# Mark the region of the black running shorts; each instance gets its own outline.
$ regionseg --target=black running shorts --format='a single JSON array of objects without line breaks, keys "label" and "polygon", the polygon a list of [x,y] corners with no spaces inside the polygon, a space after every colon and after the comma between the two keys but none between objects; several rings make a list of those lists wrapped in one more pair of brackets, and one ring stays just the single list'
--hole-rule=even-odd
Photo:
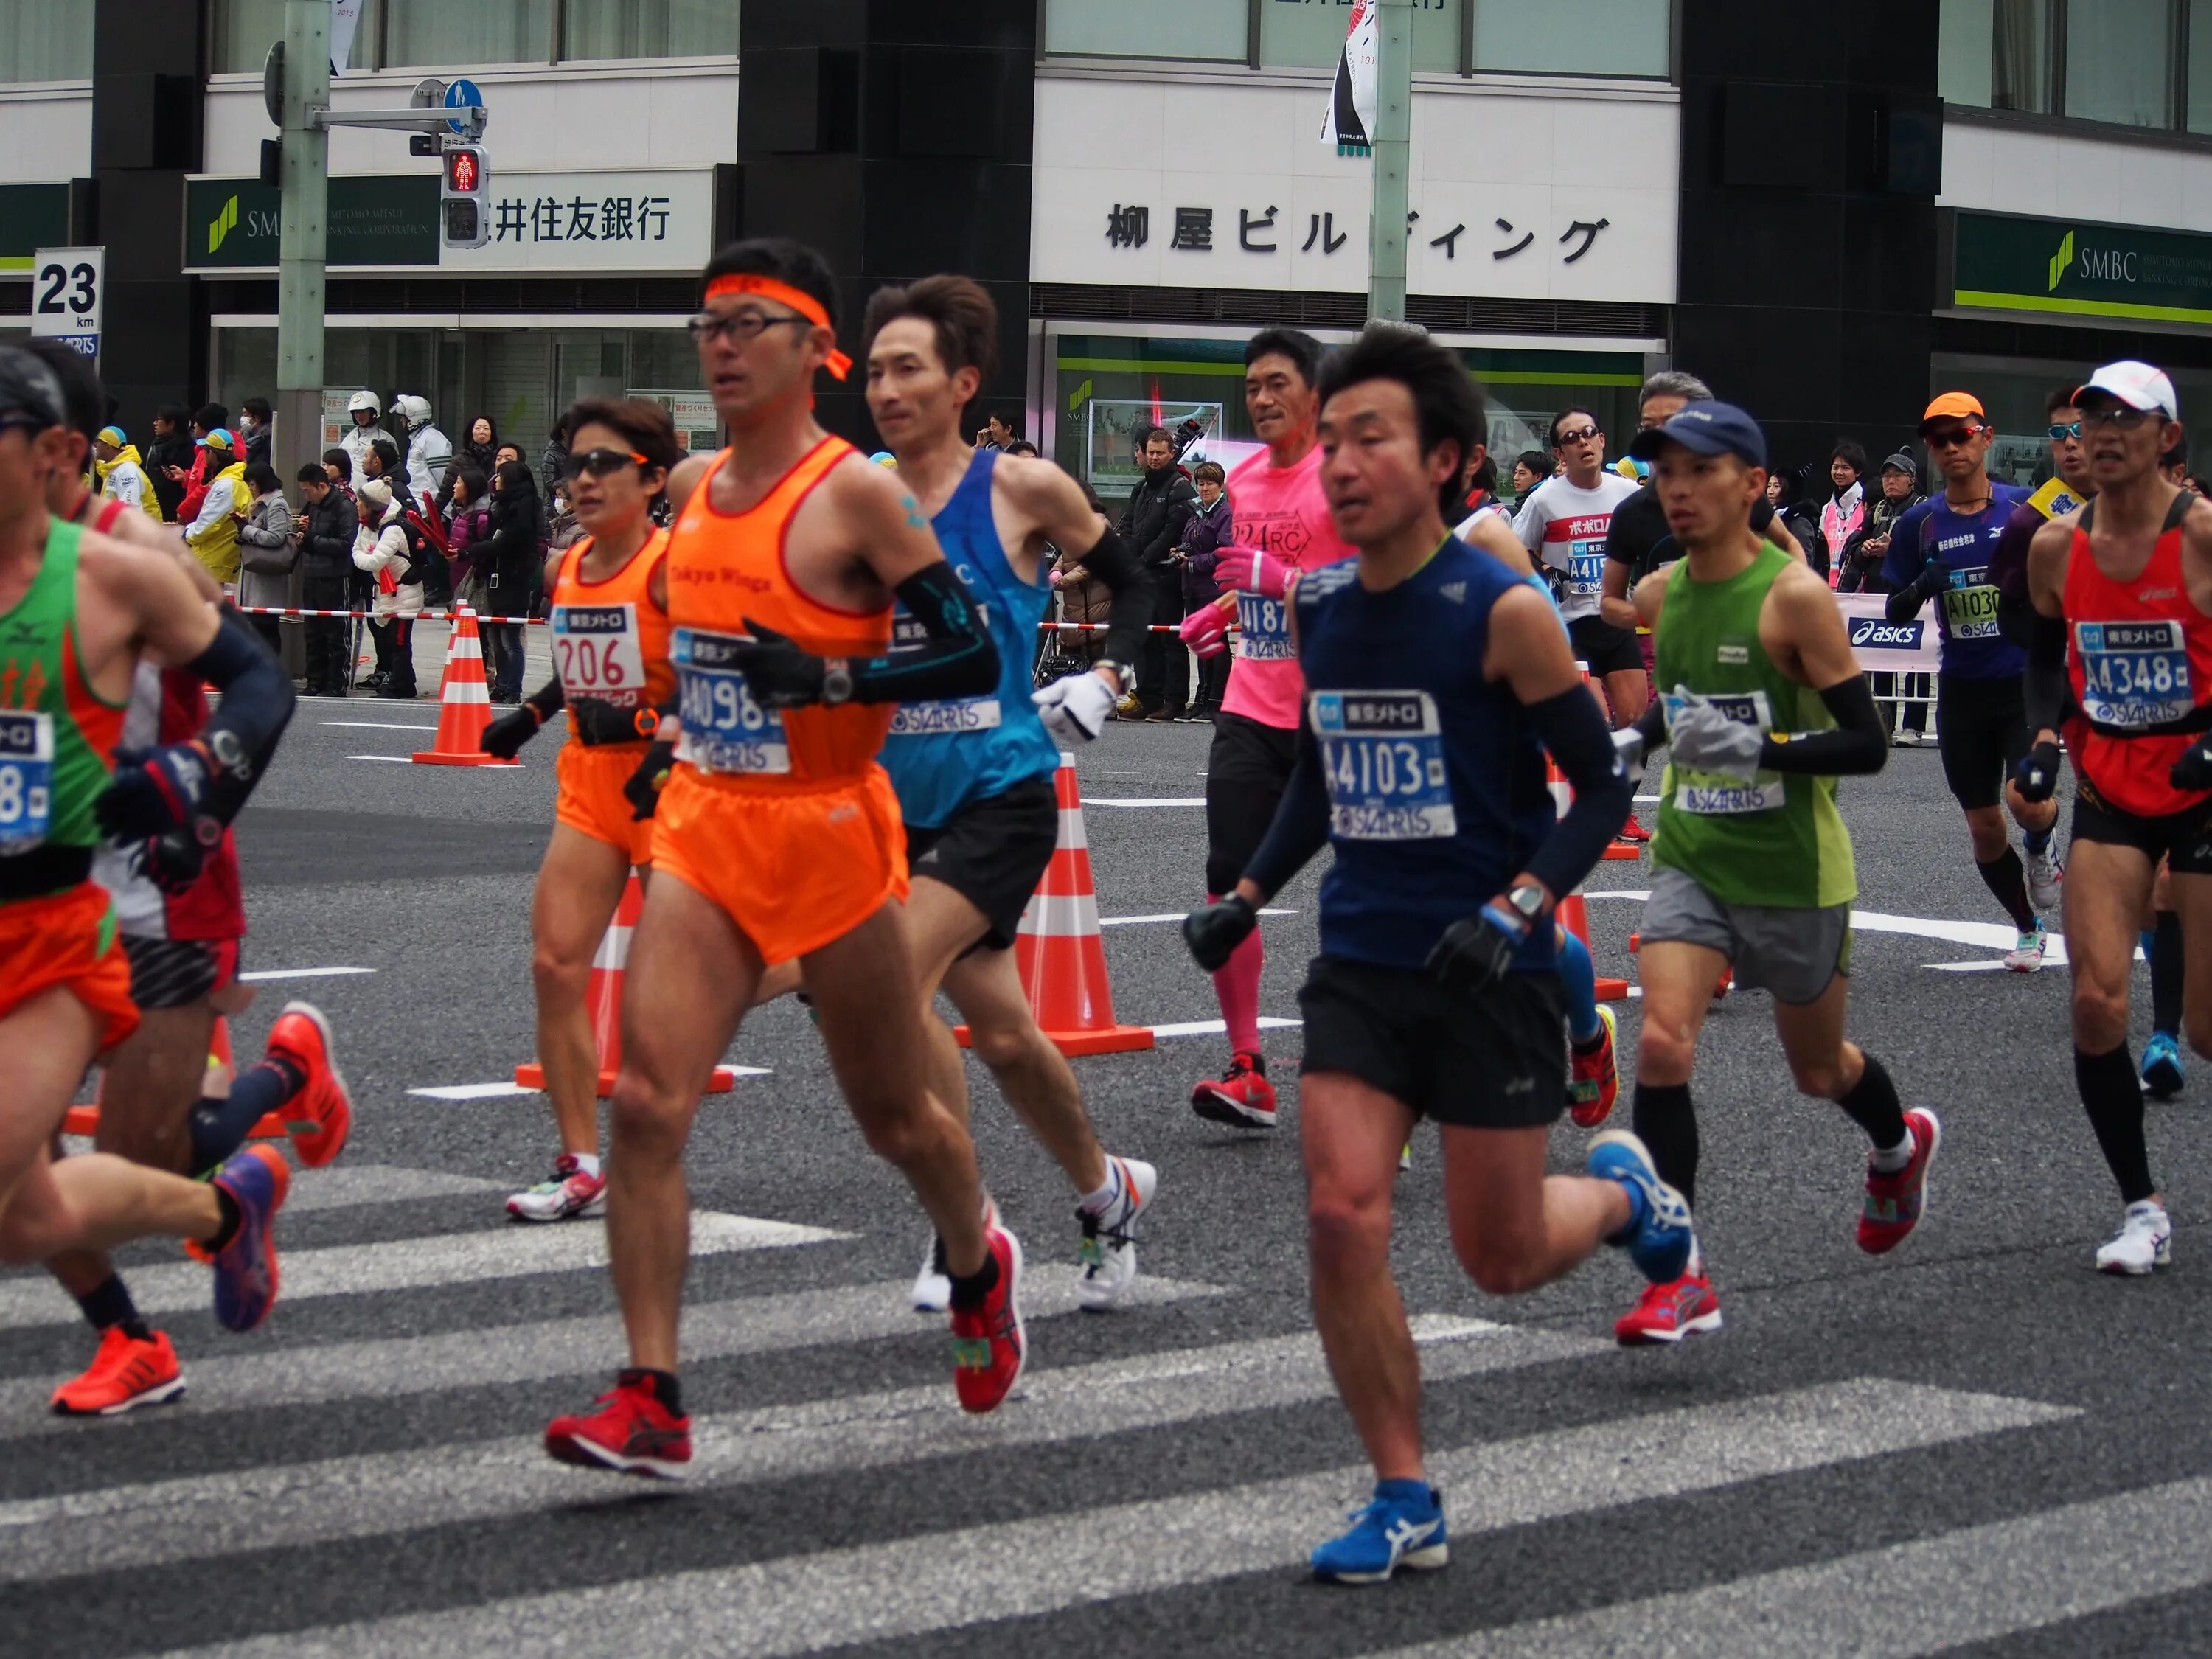
[{"label": "black running shorts", "polygon": [[1215,731],[1209,753],[1206,794],[1208,839],[1206,878],[1209,895],[1225,895],[1241,877],[1267,835],[1295,765],[1299,744],[1297,731],[1267,726],[1242,715],[1225,713],[1215,716]]},{"label": "black running shorts", "polygon": [[1998,805],[2013,766],[2027,754],[2029,745],[2021,679],[2017,676],[1984,679],[1938,675],[1939,747],[1947,783],[1960,806],[1968,811]]},{"label": "black running shorts", "polygon": [[2145,854],[2154,867],[2161,858],[2168,859],[2172,874],[2212,875],[2212,799],[2176,813],[2152,817],[2134,813],[2106,803],[2077,769],[2072,839],[2135,848]]},{"label": "black running shorts", "polygon": [[1447,988],[1426,972],[1323,956],[1314,958],[1298,998],[1304,1024],[1301,1075],[1336,1072],[1356,1078],[1438,1123],[1473,1128],[1510,1129],[1547,1127],[1564,1110],[1568,1066],[1563,990],[1556,972],[1512,972],[1474,995]]},{"label": "black running shorts", "polygon": [[1567,624],[1568,635],[1577,659],[1585,664],[1592,677],[1601,678],[1613,672],[1644,672],[1646,665],[1634,632],[1616,628],[1597,615],[1579,617]]},{"label": "black running shorts", "polygon": [[943,826],[929,829],[906,827],[910,875],[941,882],[965,898],[986,916],[989,928],[975,949],[1006,950],[1013,945],[1024,912],[1046,871],[1057,842],[1059,811],[1054,777],[1050,775],[1016,784],[1001,793],[971,804]]},{"label": "black running shorts", "polygon": [[122,941],[130,966],[131,999],[143,1012],[183,1007],[204,999],[236,976],[239,949],[235,941],[175,940],[125,935]]}]

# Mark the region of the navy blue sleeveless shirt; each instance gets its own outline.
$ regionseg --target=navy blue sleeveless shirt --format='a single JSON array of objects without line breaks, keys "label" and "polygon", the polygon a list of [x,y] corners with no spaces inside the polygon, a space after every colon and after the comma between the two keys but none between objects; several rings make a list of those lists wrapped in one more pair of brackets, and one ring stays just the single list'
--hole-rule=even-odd
[{"label": "navy blue sleeveless shirt", "polygon": [[[1545,757],[1534,725],[1509,687],[1488,684],[1482,674],[1491,613],[1497,600],[1526,580],[1451,537],[1408,580],[1379,593],[1362,586],[1357,559],[1304,574],[1295,588],[1299,654],[1308,685],[1304,718],[1320,751],[1329,797],[1334,863],[1321,885],[1320,937],[1324,955],[1393,967],[1420,968],[1448,926],[1477,911],[1522,871],[1555,823]],[[1555,966],[1553,929],[1540,926],[1516,957],[1516,968],[1538,971]]]}]

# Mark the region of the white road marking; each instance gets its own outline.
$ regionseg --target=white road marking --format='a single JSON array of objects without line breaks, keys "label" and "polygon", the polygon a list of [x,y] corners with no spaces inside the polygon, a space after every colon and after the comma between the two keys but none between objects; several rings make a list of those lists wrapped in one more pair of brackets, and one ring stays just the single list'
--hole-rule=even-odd
[{"label": "white road marking", "polygon": [[1205,798],[1094,798],[1085,797],[1081,799],[1083,805],[1114,808],[1200,807],[1206,805]]},{"label": "white road marking", "polygon": [[412,764],[410,757],[363,754],[344,756],[349,760],[392,763]]},{"label": "white road marking", "polygon": [[332,720],[325,720],[319,723],[325,728],[366,729],[410,732],[434,734],[437,727],[421,727],[407,725],[380,722]]},{"label": "white road marking", "polygon": [[[1217,1020],[1154,1025],[1151,1028],[1156,1038],[1167,1039],[1212,1035],[1226,1035],[1225,1021]],[[1302,1020],[1262,1017],[1256,1022],[1261,1029],[1295,1029],[1302,1026]]]},{"label": "white road marking", "polygon": [[379,971],[372,968],[350,966],[260,970],[243,973],[237,976],[240,982],[262,982],[283,980],[372,975]]},{"label": "white road marking", "polygon": [[[543,1092],[508,1080],[464,1085],[441,1085],[408,1089],[409,1096],[451,1102],[459,1102],[536,1095]],[[726,1067],[739,1079],[772,1075],[772,1068],[735,1065]]]},{"label": "white road marking", "polygon": [[[1159,924],[1183,921],[1188,912],[1176,912],[1148,915],[1098,918],[1101,927],[1121,926]],[[1257,913],[1263,916],[1280,916],[1297,914],[1294,909],[1264,908]]]},{"label": "white road marking", "polygon": [[[1372,1472],[1364,1464],[1249,1485],[1109,1506],[1074,1505],[1066,1512],[844,1547],[808,1548],[748,1565],[644,1577],[468,1607],[258,1637],[191,1652],[285,1659],[312,1651],[418,1659],[421,1654],[504,1651],[519,1631],[556,1631],[566,1659],[629,1659],[645,1628],[660,1652],[726,1651],[735,1632],[750,1659],[769,1659],[1035,1615],[1298,1565],[1345,1502],[1367,1492]],[[1667,1411],[1439,1452],[1430,1458],[1430,1478],[1447,1492],[1452,1535],[1460,1541],[1550,1519],[1714,1490],[2078,1416],[2072,1408],[1877,1379],[1863,1379],[1722,1404]],[[2055,1596],[2078,1577],[2050,1571],[2064,1556],[2021,1556],[2018,1571],[2042,1572]]]}]

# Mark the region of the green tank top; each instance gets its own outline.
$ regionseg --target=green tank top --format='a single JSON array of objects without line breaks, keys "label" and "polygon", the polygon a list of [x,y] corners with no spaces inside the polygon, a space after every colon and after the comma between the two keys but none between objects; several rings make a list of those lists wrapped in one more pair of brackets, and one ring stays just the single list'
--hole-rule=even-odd
[{"label": "green tank top", "polygon": [[[1760,771],[1748,784],[1733,777],[1690,772],[1670,763],[1664,775],[1653,856],[1656,865],[1681,871],[1723,902],[1768,907],[1824,908],[1850,902],[1856,895],[1850,839],[1835,804],[1836,779]],[[1655,639],[1655,673],[1670,727],[1680,708],[1677,685],[1717,701],[1731,717],[1767,731],[1802,732],[1830,728],[1835,723],[1816,692],[1784,676],[1759,642],[1759,621],[1767,592],[1792,560],[1769,542],[1745,570],[1722,582],[1695,581],[1686,557],[1673,565]]]},{"label": "green tank top", "polygon": [[21,854],[42,847],[94,848],[100,840],[92,808],[110,778],[110,757],[121,736],[124,708],[99,699],[86,685],[76,657],[74,624],[80,541],[79,526],[53,519],[39,572],[21,600],[0,617],[0,857]]}]

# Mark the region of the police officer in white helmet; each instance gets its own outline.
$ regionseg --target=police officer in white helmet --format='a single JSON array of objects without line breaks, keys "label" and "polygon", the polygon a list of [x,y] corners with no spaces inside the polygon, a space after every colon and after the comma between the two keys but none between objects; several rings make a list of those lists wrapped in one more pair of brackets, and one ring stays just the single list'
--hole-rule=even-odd
[{"label": "police officer in white helmet", "polygon": [[355,392],[347,404],[351,425],[339,444],[347,452],[352,466],[352,480],[356,483],[367,476],[363,465],[371,444],[382,434],[380,424],[383,409],[376,394],[365,389]]},{"label": "police officer in white helmet", "polygon": [[448,437],[433,422],[433,409],[427,399],[418,395],[404,394],[395,398],[395,408],[407,423],[406,467],[409,484],[416,500],[427,507],[438,495],[453,459],[453,447]]}]

